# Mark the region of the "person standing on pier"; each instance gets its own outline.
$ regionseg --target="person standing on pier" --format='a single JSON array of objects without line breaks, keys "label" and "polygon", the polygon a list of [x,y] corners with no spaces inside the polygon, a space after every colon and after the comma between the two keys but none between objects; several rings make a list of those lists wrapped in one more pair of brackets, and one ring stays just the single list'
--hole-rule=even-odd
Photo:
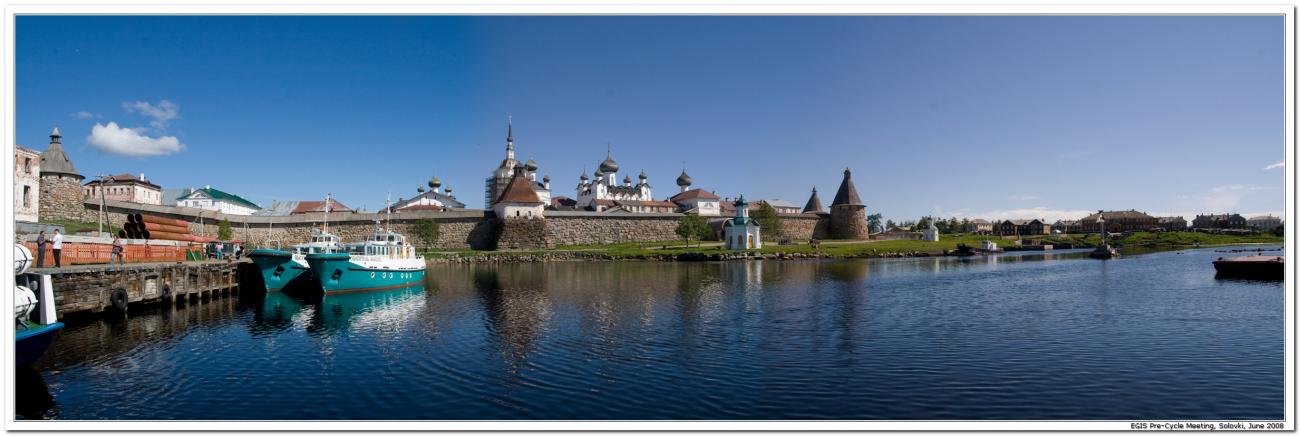
[{"label": "person standing on pier", "polygon": [[44,267],[46,245],[48,241],[45,235],[45,231],[41,229],[36,240],[37,256],[36,268],[40,268]]},{"label": "person standing on pier", "polygon": [[61,268],[61,252],[63,239],[60,230],[56,229],[55,228],[52,240],[52,248],[55,268]]},{"label": "person standing on pier", "polygon": [[[115,270],[119,270],[124,267],[124,260],[123,253],[124,247],[119,237],[115,236],[112,242],[112,248],[110,262],[110,266]],[[113,261],[117,262],[116,267]]]}]

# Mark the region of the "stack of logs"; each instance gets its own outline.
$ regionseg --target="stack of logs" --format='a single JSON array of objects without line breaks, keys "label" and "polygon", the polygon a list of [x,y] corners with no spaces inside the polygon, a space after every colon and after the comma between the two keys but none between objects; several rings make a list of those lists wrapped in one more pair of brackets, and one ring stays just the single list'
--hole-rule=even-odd
[{"label": "stack of logs", "polygon": [[119,237],[134,239],[152,239],[197,242],[205,243],[215,241],[215,238],[197,236],[190,233],[186,220],[141,215],[138,214],[127,214],[127,222],[118,233]]}]

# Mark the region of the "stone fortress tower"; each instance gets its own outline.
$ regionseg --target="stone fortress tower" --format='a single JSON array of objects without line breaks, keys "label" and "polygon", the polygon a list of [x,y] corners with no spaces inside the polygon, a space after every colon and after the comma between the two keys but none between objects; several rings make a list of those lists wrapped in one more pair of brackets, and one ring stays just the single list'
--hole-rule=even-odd
[{"label": "stone fortress tower", "polygon": [[869,229],[867,225],[865,206],[861,201],[851,178],[851,171],[846,167],[842,182],[830,207],[830,237],[834,239],[849,239],[864,240],[869,238]]},{"label": "stone fortress tower", "polygon": [[81,221],[85,209],[83,192],[81,182],[85,177],[78,173],[62,148],[60,131],[56,127],[50,135],[51,140],[49,146],[41,155],[39,219],[43,221],[48,220],[66,220]]}]

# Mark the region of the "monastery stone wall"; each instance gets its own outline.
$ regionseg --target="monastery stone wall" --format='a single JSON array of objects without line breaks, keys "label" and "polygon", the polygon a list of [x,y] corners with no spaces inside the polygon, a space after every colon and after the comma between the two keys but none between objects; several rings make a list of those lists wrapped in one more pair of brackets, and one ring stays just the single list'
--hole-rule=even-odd
[{"label": "monastery stone wall", "polygon": [[532,250],[549,248],[553,246],[546,236],[546,230],[551,224],[544,219],[530,218],[495,220],[500,229],[496,242],[497,249],[518,250]]},{"label": "monastery stone wall", "polygon": [[606,244],[628,242],[643,242],[672,241],[681,238],[674,232],[682,215],[674,213],[658,214],[621,214],[615,215],[592,212],[562,212],[548,211],[546,215],[546,238],[552,246]]},{"label": "monastery stone wall", "polygon": [[[490,211],[476,210],[424,211],[393,214],[390,229],[407,236],[416,246],[449,249],[535,249],[571,245],[586,245],[631,242],[678,241],[675,229],[682,215],[677,213],[615,214],[578,211],[546,211],[544,219],[520,220],[498,220]],[[188,208],[109,201],[105,205],[107,220],[105,229],[115,234],[127,222],[126,213],[134,213],[186,220],[191,234],[215,238],[221,219],[230,220],[233,238],[244,241],[251,246],[288,246],[306,242],[314,229],[320,228],[324,216],[320,213],[274,217],[230,215]],[[329,216],[329,230],[348,242],[362,240],[376,229],[375,219],[386,219],[388,215],[377,213],[336,213]],[[826,214],[790,214],[781,216],[786,234],[795,240],[825,238],[830,219]],[[421,219],[433,219],[439,223],[439,238],[431,244],[418,238],[411,227]],[[87,222],[98,222],[99,204],[97,200],[84,202],[76,219]]]},{"label": "monastery stone wall", "polygon": [[81,220],[84,196],[81,186],[81,178],[58,174],[42,175],[40,180],[38,217],[40,221],[53,220]]},{"label": "monastery stone wall", "polygon": [[[782,222],[782,229],[787,237],[796,242],[803,241],[805,242],[810,239],[825,239],[827,236],[827,230],[829,222],[829,217],[825,215],[808,213],[806,214],[791,214],[779,215]],[[775,236],[763,235],[765,240],[771,239],[775,240]]]}]

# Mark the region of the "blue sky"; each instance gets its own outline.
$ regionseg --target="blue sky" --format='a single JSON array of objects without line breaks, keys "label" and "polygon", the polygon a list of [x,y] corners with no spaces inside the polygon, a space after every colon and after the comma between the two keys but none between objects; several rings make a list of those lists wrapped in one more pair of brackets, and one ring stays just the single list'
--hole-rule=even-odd
[{"label": "blue sky", "polygon": [[1284,24],[1282,16],[1191,17],[22,17],[17,18],[17,143],[43,151],[51,127],[59,125],[72,161],[83,174],[142,172],[166,188],[211,185],[267,206],[273,200],[319,199],[329,192],[352,207],[381,208],[386,194],[408,198],[434,173],[471,207],[482,207],[484,179],[503,157],[507,113],[513,114],[518,157],[536,159],[553,181],[553,195],[572,195],[579,174],[603,161],[607,140],[624,172],[645,170],[658,198],[670,197],[683,160],[697,185],[729,197],[780,198],[802,205],[814,184],[828,203],[847,165],[869,210],[900,220],[931,214],[994,218],[1056,218],[1098,209],[1136,209],[1158,214],[1282,212],[1284,200],[1284,152]]}]

